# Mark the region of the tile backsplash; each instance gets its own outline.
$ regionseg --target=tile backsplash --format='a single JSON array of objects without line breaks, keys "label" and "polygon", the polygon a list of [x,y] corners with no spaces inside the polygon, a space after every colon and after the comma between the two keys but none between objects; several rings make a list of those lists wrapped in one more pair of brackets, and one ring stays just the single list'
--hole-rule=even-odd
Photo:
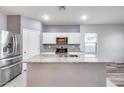
[{"label": "tile backsplash", "polygon": [[56,48],[58,48],[62,46],[65,48],[68,48],[68,52],[80,52],[80,46],[81,45],[77,44],[72,45],[74,44],[66,45],[62,45],[48,44],[44,44],[41,49],[41,52],[55,52],[56,50]]}]

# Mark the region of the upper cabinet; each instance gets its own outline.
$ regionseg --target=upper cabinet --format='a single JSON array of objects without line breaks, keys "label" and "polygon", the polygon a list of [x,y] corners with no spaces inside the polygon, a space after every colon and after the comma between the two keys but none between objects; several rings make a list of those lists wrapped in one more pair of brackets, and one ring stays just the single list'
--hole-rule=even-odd
[{"label": "upper cabinet", "polygon": [[25,27],[25,29],[29,29],[41,31],[42,28],[41,27],[42,24],[41,21],[36,20],[28,17],[26,17],[19,15],[7,15],[7,30],[14,33],[21,33],[21,32]]},{"label": "upper cabinet", "polygon": [[43,35],[43,39],[42,37],[43,41],[43,44],[57,44],[56,39],[56,38],[60,37],[58,38],[64,37],[62,38],[67,38],[67,43],[65,44],[80,44],[80,26],[78,25],[45,25],[44,28]]},{"label": "upper cabinet", "polygon": [[57,34],[51,33],[43,33],[43,41],[42,39],[44,45],[45,44],[56,44],[56,36],[55,35]]},{"label": "upper cabinet", "polygon": [[80,38],[80,36],[81,38],[80,33],[68,33],[68,44],[80,44],[80,40],[81,42]]},{"label": "upper cabinet", "polygon": [[7,15],[7,30],[14,33],[21,33],[21,15]]},{"label": "upper cabinet", "polygon": [[59,37],[67,37],[68,39],[68,43],[66,44],[80,44],[80,33],[52,33],[46,32],[44,33],[43,34],[43,44],[56,44],[56,38]]}]

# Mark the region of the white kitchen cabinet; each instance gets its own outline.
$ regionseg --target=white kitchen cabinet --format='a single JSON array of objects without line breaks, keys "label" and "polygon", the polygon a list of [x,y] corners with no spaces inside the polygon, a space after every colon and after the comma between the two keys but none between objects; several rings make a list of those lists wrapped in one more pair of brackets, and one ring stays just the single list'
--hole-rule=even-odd
[{"label": "white kitchen cabinet", "polygon": [[56,44],[56,33],[43,33],[43,44]]},{"label": "white kitchen cabinet", "polygon": [[80,44],[80,43],[81,39],[80,41],[81,36],[80,38],[80,33],[69,33],[68,36],[68,44]]},{"label": "white kitchen cabinet", "polygon": [[68,37],[68,33],[55,33],[56,35],[54,36],[59,37]]},{"label": "white kitchen cabinet", "polygon": [[50,33],[46,32],[48,33],[43,33],[43,44],[56,44],[56,38],[59,37],[67,37],[68,39],[68,44],[80,44],[80,33]]}]

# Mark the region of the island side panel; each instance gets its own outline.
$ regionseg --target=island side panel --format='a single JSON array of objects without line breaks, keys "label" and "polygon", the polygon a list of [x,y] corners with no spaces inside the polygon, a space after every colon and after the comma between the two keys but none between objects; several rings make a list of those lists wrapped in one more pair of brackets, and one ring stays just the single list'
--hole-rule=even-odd
[{"label": "island side panel", "polygon": [[106,64],[104,63],[28,63],[27,82],[27,86],[30,87],[105,87],[106,85]]}]

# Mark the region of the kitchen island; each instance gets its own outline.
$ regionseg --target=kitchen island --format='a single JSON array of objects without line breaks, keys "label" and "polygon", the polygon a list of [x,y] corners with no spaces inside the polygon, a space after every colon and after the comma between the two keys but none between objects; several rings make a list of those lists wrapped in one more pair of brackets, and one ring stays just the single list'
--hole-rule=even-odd
[{"label": "kitchen island", "polygon": [[27,86],[30,87],[105,87],[106,85],[106,64],[110,62],[114,62],[111,60],[107,60],[100,58],[86,58],[82,55],[78,55],[78,57],[74,57],[66,56],[62,57],[58,56],[43,55],[39,55],[37,56],[36,56],[27,60],[26,60],[22,62],[27,63]]}]

